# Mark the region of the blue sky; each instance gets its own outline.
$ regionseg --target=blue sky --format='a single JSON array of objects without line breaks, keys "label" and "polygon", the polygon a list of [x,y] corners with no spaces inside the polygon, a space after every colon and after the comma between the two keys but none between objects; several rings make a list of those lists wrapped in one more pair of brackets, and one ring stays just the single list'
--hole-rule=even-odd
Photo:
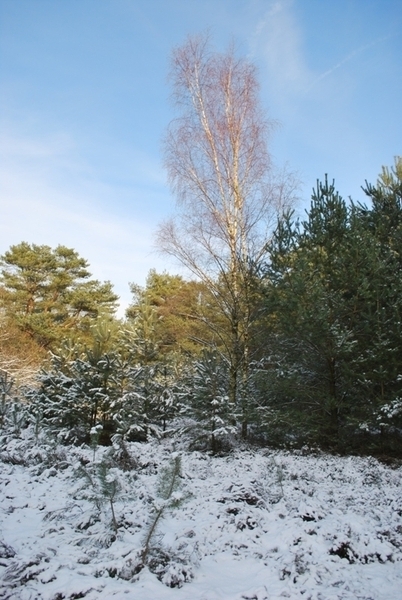
[{"label": "blue sky", "polygon": [[224,51],[233,39],[240,53],[257,64],[263,104],[269,117],[281,123],[268,145],[278,165],[287,163],[302,179],[300,210],[309,206],[312,186],[327,173],[344,197],[365,200],[360,187],[366,179],[374,183],[382,165],[392,165],[394,156],[402,153],[402,0],[0,0],[0,254],[23,240],[32,243],[73,247],[88,261],[94,278],[111,280],[124,308],[130,300],[128,281],[144,284],[149,268],[179,272],[178,266],[154,252],[154,233],[159,222],[174,211],[174,199],[169,190],[162,166],[161,139],[173,115],[167,78],[171,48],[183,43],[188,35],[202,32],[209,28],[216,48]]}]

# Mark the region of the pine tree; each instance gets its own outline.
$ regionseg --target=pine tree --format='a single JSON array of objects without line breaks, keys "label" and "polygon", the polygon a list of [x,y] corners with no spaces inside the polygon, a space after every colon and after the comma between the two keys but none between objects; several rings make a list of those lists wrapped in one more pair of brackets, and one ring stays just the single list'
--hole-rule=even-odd
[{"label": "pine tree", "polygon": [[90,322],[101,313],[113,314],[117,297],[113,292],[110,282],[101,283],[96,280],[89,280],[88,262],[80,257],[76,251],[60,245],[55,249],[44,245],[40,246],[23,242],[10,248],[0,259],[1,271],[0,281],[1,289],[1,305],[8,319],[29,335],[41,346],[47,348],[54,348],[62,339],[75,334],[85,332]]},{"label": "pine tree", "polygon": [[235,416],[228,395],[228,389],[229,371],[228,366],[218,353],[210,350],[204,350],[200,359],[194,361],[192,370],[186,379],[188,393],[186,414],[194,419],[196,423],[194,432],[195,436],[194,445],[201,445],[206,444],[213,452],[217,452],[222,447],[222,443],[232,434],[237,432],[234,422]]},{"label": "pine tree", "polygon": [[172,353],[199,354],[201,346],[201,341],[210,339],[209,331],[202,318],[199,309],[208,293],[202,283],[195,281],[188,281],[177,275],[171,275],[167,273],[158,273],[153,269],[149,272],[144,289],[137,285],[131,283],[131,290],[133,294],[133,302],[126,312],[130,322],[135,320],[146,310],[153,310],[155,317],[153,327],[155,335],[159,342],[159,353],[164,356]]},{"label": "pine tree", "polygon": [[371,412],[367,415],[366,426],[373,431],[380,428],[382,444],[389,447],[392,440],[398,445],[398,432],[402,424],[402,411],[399,407],[402,394],[401,379],[402,341],[402,158],[396,157],[393,169],[383,168],[375,186],[367,183],[364,189],[371,202],[371,209],[359,205],[358,216],[362,227],[372,239],[372,251],[374,258],[370,275],[367,279],[366,296],[370,296],[365,315],[366,328],[362,340],[362,369],[364,373],[363,385],[370,402]]},{"label": "pine tree", "polygon": [[141,559],[142,565],[146,564],[147,559],[151,549],[151,543],[155,535],[155,533],[161,520],[167,511],[178,507],[183,501],[185,497],[180,491],[181,485],[181,457],[176,452],[172,457],[171,463],[162,468],[159,475],[157,484],[156,497],[148,529],[141,554]]},{"label": "pine tree", "polygon": [[280,223],[273,243],[270,247],[270,262],[267,268],[267,293],[272,331],[272,350],[270,375],[273,380],[272,397],[283,404],[283,409],[288,415],[283,422],[297,423],[300,434],[328,445],[340,444],[341,430],[348,416],[354,390],[351,384],[349,364],[356,346],[356,333],[353,322],[357,282],[351,282],[350,274],[359,270],[360,248],[351,230],[351,209],[335,190],[334,184],[329,184],[327,177],[324,183],[318,183],[313,195],[308,218],[301,226],[293,222],[290,215]]},{"label": "pine tree", "polygon": [[[327,180],[315,190],[307,220],[300,227],[289,215],[280,222],[274,241],[270,246],[270,261],[266,269],[265,288],[269,317],[266,325],[270,333],[271,354],[265,361],[267,401],[266,412],[276,411],[274,422],[299,433],[301,439],[314,440],[331,447],[344,448],[354,443],[385,447],[390,447],[391,415],[394,435],[397,430],[400,385],[402,293],[401,280],[402,254],[401,167],[399,161],[393,171],[384,170],[376,186],[365,186],[366,193],[373,199],[372,208],[351,203],[347,205]],[[383,430],[388,418],[387,438],[374,435]],[[363,429],[370,432],[371,437],[362,439],[359,432]]]}]

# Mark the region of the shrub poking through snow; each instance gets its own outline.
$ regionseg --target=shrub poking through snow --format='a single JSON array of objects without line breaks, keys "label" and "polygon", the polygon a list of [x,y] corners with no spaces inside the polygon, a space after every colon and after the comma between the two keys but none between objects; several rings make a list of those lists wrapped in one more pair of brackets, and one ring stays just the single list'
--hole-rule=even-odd
[{"label": "shrub poking through snow", "polygon": [[157,499],[154,503],[153,512],[149,525],[141,555],[142,563],[145,564],[151,547],[151,542],[155,534],[159,522],[162,518],[165,511],[177,507],[183,501],[183,496],[179,493],[181,469],[181,460],[179,455],[175,455],[171,464],[164,468],[161,472],[159,478],[157,492]]},{"label": "shrub poking through snow", "polygon": [[128,491],[121,477],[119,469],[112,466],[111,458],[107,455],[99,461],[85,466],[81,464],[76,468],[75,473],[78,480],[78,488],[76,492],[77,497],[91,501],[95,506],[100,515],[105,504],[110,509],[112,530],[117,534],[118,528],[118,522],[116,518],[115,505],[116,501],[122,498]]},{"label": "shrub poking through snow", "polygon": [[160,522],[165,514],[169,511],[179,507],[187,497],[181,490],[182,485],[181,476],[181,456],[175,453],[170,463],[162,469],[158,477],[156,498],[153,503],[153,509],[149,520],[148,527],[140,557],[140,563],[135,567],[135,572],[140,571],[145,565],[166,585],[170,587],[180,587],[185,582],[191,580],[193,576],[191,570],[182,556],[176,556],[167,550],[153,545],[153,541]]}]

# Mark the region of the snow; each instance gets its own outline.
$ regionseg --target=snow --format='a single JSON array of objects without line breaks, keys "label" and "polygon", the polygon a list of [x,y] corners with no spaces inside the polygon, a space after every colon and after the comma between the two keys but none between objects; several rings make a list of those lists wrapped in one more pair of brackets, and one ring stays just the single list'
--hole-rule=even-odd
[{"label": "snow", "polygon": [[[104,500],[96,507],[94,498],[98,492],[78,477],[77,463],[90,469],[94,456],[94,449],[39,444],[26,433],[24,438],[4,441],[0,456],[0,598],[10,600],[112,599],[165,600],[280,600],[286,598],[317,600],[402,600],[402,508],[401,495],[402,467],[387,466],[370,457],[346,457],[249,448],[237,449],[225,456],[186,451],[184,442],[166,440],[127,445],[135,466],[130,472],[113,466],[105,478],[109,483],[118,480],[118,494],[113,502],[119,530],[113,530],[110,502]],[[181,456],[180,488],[172,493],[171,504],[159,498],[157,492],[161,473],[177,456]],[[165,510],[151,539],[151,549],[144,568],[139,569],[140,557],[156,508]],[[96,459],[98,463],[111,449],[97,448]]]}]

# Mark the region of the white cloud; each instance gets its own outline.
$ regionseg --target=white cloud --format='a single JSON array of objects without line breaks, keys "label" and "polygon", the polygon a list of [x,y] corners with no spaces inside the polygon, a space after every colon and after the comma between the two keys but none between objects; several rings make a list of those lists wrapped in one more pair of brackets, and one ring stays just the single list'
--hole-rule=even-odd
[{"label": "white cloud", "polygon": [[352,50],[337,62],[320,73],[315,71],[309,66],[305,56],[305,43],[303,31],[298,21],[294,8],[295,0],[273,0],[264,15],[256,25],[250,44],[252,49],[252,55],[257,54],[262,57],[272,94],[285,101],[290,100],[296,95],[306,94],[314,86],[342,67],[357,56],[376,45],[396,35],[392,34],[379,37]]},{"label": "white cloud", "polygon": [[[0,148],[0,188],[1,206],[0,237],[0,255],[11,246],[24,241],[56,247],[59,243],[76,249],[80,255],[88,260],[93,277],[102,280],[110,280],[121,299],[121,316],[130,299],[128,283],[132,281],[143,284],[150,268],[161,270],[172,266],[153,253],[153,234],[159,218],[152,213],[152,202],[157,203],[162,191],[157,189],[161,176],[150,159],[145,156],[141,168],[140,153],[136,153],[136,167],[141,175],[141,181],[136,183],[129,172],[124,185],[111,181],[97,173],[97,168],[79,159],[78,146],[68,135],[36,136],[14,135],[9,131],[3,138]],[[149,182],[150,190],[144,191],[144,182]]]},{"label": "white cloud", "polygon": [[252,52],[258,52],[262,57],[267,70],[271,88],[280,94],[301,91],[313,77],[303,57],[303,40],[302,33],[293,11],[293,0],[275,0],[271,5],[257,25],[251,42]]}]

